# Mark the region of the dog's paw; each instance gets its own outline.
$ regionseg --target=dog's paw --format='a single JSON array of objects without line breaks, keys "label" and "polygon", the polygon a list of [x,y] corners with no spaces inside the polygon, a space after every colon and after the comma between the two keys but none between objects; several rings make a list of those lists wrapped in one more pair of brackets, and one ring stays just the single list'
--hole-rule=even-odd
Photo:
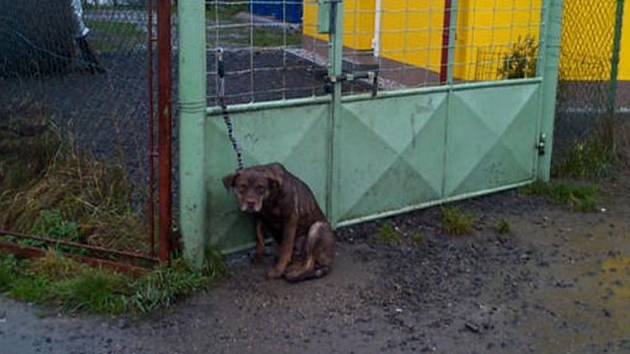
[{"label": "dog's paw", "polygon": [[283,271],[281,271],[274,267],[267,272],[267,278],[270,279],[278,279],[283,276]]},{"label": "dog's paw", "polygon": [[295,282],[299,281],[302,274],[302,272],[300,269],[296,269],[289,272],[286,272],[284,275],[285,280],[289,281],[290,282]]}]

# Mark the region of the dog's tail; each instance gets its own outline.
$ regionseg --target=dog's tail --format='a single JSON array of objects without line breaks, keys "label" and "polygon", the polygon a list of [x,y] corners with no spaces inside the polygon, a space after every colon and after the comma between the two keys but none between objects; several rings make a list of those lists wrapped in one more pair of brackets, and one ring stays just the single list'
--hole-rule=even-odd
[{"label": "dog's tail", "polygon": [[331,268],[328,266],[324,266],[318,268],[295,275],[291,276],[285,274],[285,278],[288,282],[293,283],[309,280],[322,278],[330,272]]}]

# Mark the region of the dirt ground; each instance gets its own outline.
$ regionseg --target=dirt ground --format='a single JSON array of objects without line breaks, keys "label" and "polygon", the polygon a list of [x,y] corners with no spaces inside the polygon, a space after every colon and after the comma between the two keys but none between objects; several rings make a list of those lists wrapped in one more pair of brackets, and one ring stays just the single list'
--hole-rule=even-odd
[{"label": "dirt ground", "polygon": [[[432,352],[449,353],[630,353],[630,176],[624,175],[607,184],[599,213],[577,213],[513,191],[460,203],[463,209],[475,213],[479,220],[474,236],[446,237],[440,229],[440,209],[423,210],[388,220],[403,236],[403,242],[394,246],[383,243],[378,237],[380,225],[375,223],[339,230],[338,256],[335,270],[326,278],[297,285],[263,279],[266,266],[250,266],[245,256],[233,260],[233,274],[208,292],[198,294],[163,312],[141,320],[59,315],[52,310],[14,302],[0,296],[0,352],[5,353],[378,353]],[[495,227],[502,218],[510,222],[512,233],[500,236]]]}]

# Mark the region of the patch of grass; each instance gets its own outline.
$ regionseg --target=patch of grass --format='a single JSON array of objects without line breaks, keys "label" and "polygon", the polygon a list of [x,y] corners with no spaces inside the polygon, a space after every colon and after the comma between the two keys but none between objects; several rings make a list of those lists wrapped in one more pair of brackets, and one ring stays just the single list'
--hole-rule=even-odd
[{"label": "patch of grass", "polygon": [[525,194],[541,196],[546,198],[558,205],[567,206],[578,212],[592,212],[597,210],[597,205],[599,197],[599,190],[596,186],[588,184],[579,184],[567,182],[559,182],[545,183],[540,180],[524,188]]},{"label": "patch of grass", "polygon": [[556,177],[568,177],[584,179],[602,178],[608,176],[613,169],[615,164],[615,156],[610,146],[608,146],[594,139],[587,141],[578,141],[574,143],[564,158],[558,163],[553,165],[553,175]]},{"label": "patch of grass", "polygon": [[135,24],[126,22],[95,20],[88,20],[86,24],[91,30],[90,39],[90,43],[97,52],[102,53],[118,52],[124,49],[129,49],[139,44],[146,42],[146,35],[142,28]]},{"label": "patch of grass", "polygon": [[286,39],[285,37],[285,33],[281,30],[255,29],[254,34],[254,47],[267,47],[290,46],[295,46],[300,44],[302,40],[302,36],[300,33],[292,32],[286,32]]},{"label": "patch of grass", "polygon": [[378,240],[388,245],[393,246],[399,245],[402,241],[402,236],[394,227],[391,223],[384,223],[380,228],[378,235]]},{"label": "patch of grass", "polygon": [[9,296],[16,299],[27,302],[41,304],[51,298],[49,286],[50,283],[44,278],[26,276],[16,277],[16,279],[10,284],[10,288],[8,291]]},{"label": "patch of grass", "polygon": [[0,117],[7,115],[9,119],[0,123],[0,226],[16,231],[122,250],[137,252],[146,252],[150,246],[147,240],[143,220],[132,208],[131,199],[133,188],[124,166],[113,161],[98,161],[88,154],[78,152],[70,137],[64,139],[49,119],[40,111],[24,109],[20,117],[0,111]]},{"label": "patch of grass", "polygon": [[231,4],[227,5],[222,3],[217,4],[216,1],[211,0],[206,2],[206,18],[210,21],[214,21],[219,20],[219,22],[229,21],[233,21],[238,14],[242,12],[249,12],[249,5],[241,3],[235,4]]},{"label": "patch of grass", "polygon": [[69,312],[82,312],[106,315],[119,315],[124,314],[141,315],[172,304],[195,291],[205,288],[221,277],[226,274],[227,270],[222,258],[216,253],[213,259],[207,261],[202,270],[196,271],[185,266],[183,262],[177,260],[171,268],[159,268],[139,278],[134,278],[105,269],[89,267],[64,257],[55,251],[49,251],[45,257],[32,261],[17,261],[12,257],[4,257],[0,259],[0,291],[6,292],[11,298],[41,304],[50,304]]},{"label": "patch of grass", "polygon": [[59,210],[43,210],[40,214],[38,219],[35,222],[32,232],[37,235],[46,235],[51,238],[75,241],[79,241],[80,232],[79,231],[79,225],[75,222],[69,221],[64,219]]},{"label": "patch of grass", "polygon": [[90,20],[86,22],[90,29],[95,32],[104,34],[104,35],[125,37],[128,38],[144,38],[145,34],[141,28],[135,24],[126,22],[112,21],[94,20]]},{"label": "patch of grass", "polygon": [[135,292],[129,299],[132,305],[142,313],[146,313],[154,310],[160,307],[167,307],[173,304],[179,298],[189,294],[198,289],[204,288],[207,284],[209,277],[201,272],[196,272],[189,269],[184,265],[180,263],[171,268],[165,268],[157,270],[148,276],[140,279],[135,285]]},{"label": "patch of grass", "polygon": [[416,232],[411,236],[411,240],[412,242],[415,246],[419,246],[423,244],[425,242],[425,238],[424,235],[418,232]]},{"label": "patch of grass", "polygon": [[[283,47],[288,46],[296,46],[301,44],[302,40],[302,35],[300,32],[286,31],[286,38],[283,30],[276,28],[255,28],[253,32],[253,47],[258,48]],[[249,47],[252,43],[252,34],[249,28],[230,28],[223,31],[218,41],[212,43],[213,46],[230,47]]]},{"label": "patch of grass", "polygon": [[473,231],[474,225],[476,221],[474,217],[467,213],[456,207],[443,207],[442,210],[442,224],[445,232],[450,235],[464,235],[471,234]]},{"label": "patch of grass", "polygon": [[505,219],[501,219],[498,223],[496,227],[499,234],[504,235],[510,234],[512,230],[511,231],[511,226],[509,222]]},{"label": "patch of grass", "polygon": [[10,289],[14,280],[16,279],[16,270],[17,262],[15,258],[11,256],[7,256],[0,254],[0,292],[4,292]]},{"label": "patch of grass", "polygon": [[44,257],[33,260],[29,266],[29,272],[48,279],[66,279],[87,270],[86,266],[63,256],[63,255],[55,250],[49,249],[46,253]]},{"label": "patch of grass", "polygon": [[122,275],[104,270],[88,271],[82,272],[75,276],[55,282],[52,286],[55,300],[65,309],[74,312],[82,310],[90,313],[103,314],[119,315],[123,313],[127,310],[125,302],[125,295],[128,291],[128,279]]}]

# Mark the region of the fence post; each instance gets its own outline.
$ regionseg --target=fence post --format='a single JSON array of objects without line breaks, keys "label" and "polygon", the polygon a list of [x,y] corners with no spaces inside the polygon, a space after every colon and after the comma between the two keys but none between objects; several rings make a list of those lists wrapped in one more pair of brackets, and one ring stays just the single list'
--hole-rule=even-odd
[{"label": "fence post", "polygon": [[329,164],[328,169],[326,207],[328,217],[332,224],[336,226],[337,220],[337,215],[336,208],[338,204],[336,201],[338,194],[335,189],[335,171],[339,171],[336,162],[334,149],[335,143],[335,133],[338,128],[336,122],[341,113],[342,83],[339,79],[343,73],[344,24],[344,11],[343,0],[331,0],[332,6],[330,13],[331,19],[330,25],[332,29],[329,36],[329,66],[328,75],[333,84],[331,106],[331,110],[328,133],[328,158]]},{"label": "fence post", "polygon": [[159,223],[160,247],[159,258],[164,263],[170,262],[172,247],[172,123],[172,6],[171,0],[161,0],[158,4],[158,97],[159,175]]},{"label": "fence post", "polygon": [[[617,0],[617,4],[615,22],[615,27],[613,49],[612,55],[611,84],[609,95],[608,108],[611,120],[615,118],[614,117],[616,106],[618,79],[620,57],[622,30],[623,26],[624,4],[624,0]],[[614,134],[610,136],[613,137]]]},{"label": "fence post", "polygon": [[205,0],[179,0],[177,16],[179,43],[179,138],[179,183],[180,229],[183,242],[184,258],[192,266],[197,268],[202,266],[204,258],[206,243],[207,195],[205,187],[205,132],[204,125],[206,114],[207,101],[206,54],[206,33]]},{"label": "fence post", "polygon": [[562,31],[563,7],[564,0],[544,0],[545,3],[543,16],[541,36],[541,44],[542,58],[538,71],[543,78],[542,87],[542,111],[540,129],[540,134],[545,136],[545,154],[538,159],[537,178],[547,182],[550,178],[551,163],[553,143],[554,124],[556,108],[556,98],[558,82],[561,39]]}]

